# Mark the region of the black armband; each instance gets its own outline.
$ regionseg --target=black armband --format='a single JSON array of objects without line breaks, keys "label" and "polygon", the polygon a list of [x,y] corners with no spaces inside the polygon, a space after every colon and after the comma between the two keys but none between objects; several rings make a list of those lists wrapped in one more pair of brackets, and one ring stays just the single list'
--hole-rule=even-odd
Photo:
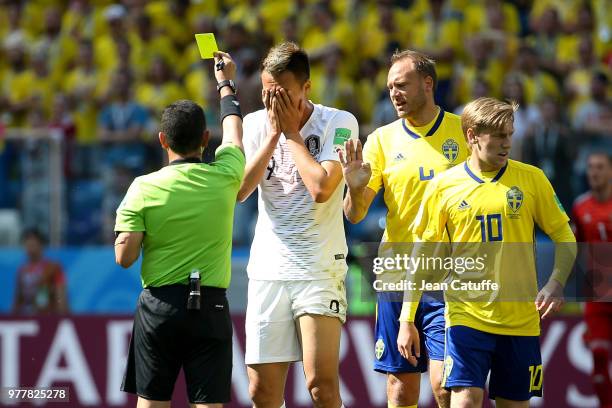
[{"label": "black armband", "polygon": [[221,124],[226,116],[234,115],[239,116],[242,120],[242,115],[239,102],[235,94],[227,95],[221,98],[220,105],[220,110]]}]

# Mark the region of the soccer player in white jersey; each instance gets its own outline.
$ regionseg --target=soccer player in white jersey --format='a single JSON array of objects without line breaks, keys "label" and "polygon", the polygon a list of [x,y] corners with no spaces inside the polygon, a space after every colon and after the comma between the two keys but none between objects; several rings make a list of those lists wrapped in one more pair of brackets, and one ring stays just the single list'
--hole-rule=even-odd
[{"label": "soccer player in white jersey", "polygon": [[237,199],[244,201],[257,187],[259,192],[258,207],[259,214],[247,269],[249,278],[248,301],[246,317],[246,362],[248,369],[250,395],[256,408],[278,408],[284,406],[284,386],[290,362],[302,360],[308,389],[315,407],[337,408],[342,406],[339,390],[339,346],[341,327],[346,315],[345,277],[347,248],[342,217],[343,175],[337,152],[348,138],[358,138],[358,125],[354,116],[347,112],[312,103],[308,98],[310,88],[308,55],[295,44],[287,42],[272,48],[262,63],[262,97],[266,108],[246,116],[244,120],[244,141],[247,160],[245,177]]}]

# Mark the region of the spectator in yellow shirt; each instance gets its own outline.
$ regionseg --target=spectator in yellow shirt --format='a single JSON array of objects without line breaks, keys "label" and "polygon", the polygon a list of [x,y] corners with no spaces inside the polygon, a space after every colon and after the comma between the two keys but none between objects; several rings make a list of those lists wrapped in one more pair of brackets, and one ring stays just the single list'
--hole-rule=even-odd
[{"label": "spectator in yellow shirt", "polygon": [[76,67],[67,73],[66,78],[63,84],[63,88],[74,108],[74,118],[76,126],[76,138],[79,143],[88,143],[95,140],[96,134],[97,111],[101,104],[107,82],[94,62],[93,45],[90,40],[81,40],[79,44],[79,54]]},{"label": "spectator in yellow shirt", "polygon": [[[312,25],[308,28],[303,37],[302,45],[310,57],[311,61],[315,64],[325,56],[331,47],[340,47],[344,55],[349,57],[354,55],[356,45],[356,34],[354,28],[345,20],[336,20],[331,9],[323,3],[319,3],[311,8],[311,19]],[[346,65],[350,65],[345,59]]]},{"label": "spectator in yellow shirt", "polygon": [[109,74],[116,68],[120,61],[117,54],[117,43],[122,40],[127,38],[127,33],[126,10],[122,5],[114,4],[106,8],[104,12],[104,16],[108,25],[108,34],[93,39],[94,43],[94,52],[96,64],[105,74]]},{"label": "spectator in yellow shirt", "polygon": [[569,68],[566,64],[562,64],[558,58],[560,50],[559,46],[560,34],[562,31],[562,26],[557,8],[551,6],[545,10],[539,18],[533,21],[534,34],[529,37],[529,41],[540,57],[540,67],[552,73],[557,77],[561,77],[567,73]]},{"label": "spectator in yellow shirt", "polygon": [[164,108],[174,102],[184,97],[184,90],[177,80],[174,79],[169,67],[165,61],[161,56],[155,56],[152,61],[151,67],[147,77],[147,80],[136,85],[135,94],[136,101],[149,109],[153,116],[158,117]]},{"label": "spectator in yellow shirt", "polygon": [[310,95],[313,102],[327,106],[332,106],[338,109],[354,112],[358,110],[353,92],[353,85],[349,78],[342,76],[339,70],[342,59],[342,53],[339,47],[328,48],[322,62],[322,69],[312,69],[311,74],[312,86]]},{"label": "spectator in yellow shirt", "polygon": [[145,12],[140,12],[134,18],[134,23],[133,34],[128,37],[132,49],[130,61],[138,77],[144,77],[150,69],[155,57],[159,56],[163,58],[166,64],[172,64],[179,59],[176,48],[168,36],[160,35],[159,30],[155,28],[151,19]]},{"label": "spectator in yellow shirt", "polygon": [[553,76],[539,68],[540,62],[543,57],[540,57],[535,49],[529,45],[522,45],[519,49],[514,70],[520,77],[524,87],[525,99],[527,103],[535,103],[539,95],[549,95],[555,97],[560,97],[560,90],[557,82]]},{"label": "spectator in yellow shirt", "polygon": [[564,87],[566,95],[570,103],[569,106],[571,116],[574,116],[579,106],[586,102],[589,99],[590,93],[591,80],[594,73],[598,71],[606,71],[608,68],[599,62],[594,52],[594,48],[591,36],[586,35],[581,38],[577,54],[576,65],[569,75],[565,78]]},{"label": "spectator in yellow shirt", "polygon": [[437,85],[434,98],[443,110],[449,110],[449,98],[451,94],[451,81],[453,74],[453,65],[457,57],[461,55],[462,49],[461,39],[462,37],[459,13],[449,8],[445,8],[445,0],[429,0],[429,10],[423,15],[423,20],[413,26],[411,48],[428,55],[435,61],[438,77]]}]

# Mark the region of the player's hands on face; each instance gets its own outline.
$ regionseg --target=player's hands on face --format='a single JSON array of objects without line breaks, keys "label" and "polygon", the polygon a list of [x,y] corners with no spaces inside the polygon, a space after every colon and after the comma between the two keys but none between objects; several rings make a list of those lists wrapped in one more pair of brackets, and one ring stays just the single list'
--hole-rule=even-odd
[{"label": "player's hands on face", "polygon": [[218,83],[224,80],[234,80],[236,71],[236,66],[233,60],[229,54],[221,51],[213,52],[215,65],[221,60],[223,61],[224,65],[223,69],[220,70],[214,69],[214,74]]},{"label": "player's hands on face", "polygon": [[280,126],[275,110],[277,109],[277,103],[273,95],[275,94],[276,88],[269,89],[262,89],[262,101],[266,110],[270,127],[268,130],[268,136],[277,142],[282,132]]},{"label": "player's hands on face", "polygon": [[345,142],[344,151],[340,149],[338,152],[345,180],[350,190],[358,190],[366,187],[370,179],[372,173],[371,168],[369,163],[363,162],[362,145],[359,140],[355,141],[351,138]]},{"label": "player's hands on face", "polygon": [[550,313],[558,312],[564,303],[563,286],[557,281],[553,279],[549,279],[545,286],[538,293],[535,301],[536,307],[542,319],[546,318]]},{"label": "player's hands on face", "polygon": [[413,322],[400,322],[400,326],[397,341],[398,351],[410,364],[416,367],[420,356],[420,340],[418,330]]},{"label": "player's hands on face", "polygon": [[290,138],[298,135],[301,119],[305,108],[302,98],[298,99],[295,95],[292,96],[288,91],[282,88],[278,88],[273,97],[272,102],[273,108],[279,121],[280,127],[286,137]]}]

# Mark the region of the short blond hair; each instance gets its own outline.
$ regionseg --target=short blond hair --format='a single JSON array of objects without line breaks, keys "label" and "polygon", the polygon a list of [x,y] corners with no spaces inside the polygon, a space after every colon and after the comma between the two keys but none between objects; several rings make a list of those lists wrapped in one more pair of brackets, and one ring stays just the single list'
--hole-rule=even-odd
[{"label": "short blond hair", "polygon": [[472,128],[475,133],[479,134],[485,131],[503,130],[509,123],[513,123],[514,119],[514,113],[518,108],[518,104],[513,101],[501,101],[494,98],[486,97],[481,97],[471,102],[466,105],[461,116],[462,129],[465,136],[467,137],[467,129]]}]

